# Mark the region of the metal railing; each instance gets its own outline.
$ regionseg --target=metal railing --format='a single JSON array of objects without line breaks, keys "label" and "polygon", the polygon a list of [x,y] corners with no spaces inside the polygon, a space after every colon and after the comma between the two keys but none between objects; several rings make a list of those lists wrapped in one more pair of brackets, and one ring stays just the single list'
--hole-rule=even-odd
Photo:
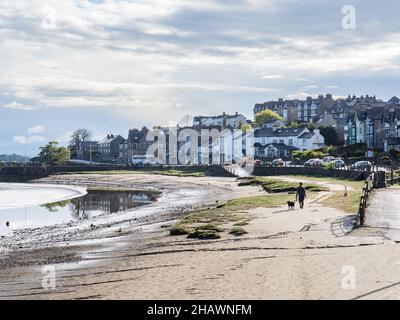
[{"label": "metal railing", "polygon": [[360,201],[358,213],[358,224],[362,226],[363,224],[364,226],[365,213],[367,205],[367,201],[371,192],[374,188],[375,179],[376,175],[375,172],[372,172],[365,181]]}]

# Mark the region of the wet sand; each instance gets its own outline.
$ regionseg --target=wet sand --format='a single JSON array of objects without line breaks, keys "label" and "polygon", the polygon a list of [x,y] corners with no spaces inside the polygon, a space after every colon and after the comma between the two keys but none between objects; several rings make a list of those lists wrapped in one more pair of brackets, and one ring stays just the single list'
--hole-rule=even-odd
[{"label": "wet sand", "polygon": [[[220,239],[209,241],[192,240],[182,236],[174,237],[168,236],[168,230],[160,227],[169,219],[149,218],[147,227],[140,232],[131,231],[121,236],[108,238],[103,236],[104,243],[98,241],[82,243],[71,241],[68,246],[59,244],[54,249],[30,248],[24,253],[20,250],[9,256],[20,263],[7,265],[3,258],[0,274],[0,297],[6,299],[227,299],[400,299],[400,246],[389,238],[383,229],[359,228],[349,234],[352,216],[338,210],[321,206],[318,201],[327,196],[326,192],[307,202],[304,210],[287,211],[287,207],[273,208],[260,208],[248,210],[253,218],[246,229],[249,233],[239,238],[226,234]],[[124,176],[117,177],[118,183],[129,183],[138,178],[143,186],[153,179],[165,193],[170,186],[189,186],[189,190],[208,190],[199,202],[211,204],[229,198],[259,192],[257,187],[239,187],[233,178],[185,178],[150,176]],[[56,288],[52,290],[41,288],[42,262],[51,263],[56,267]],[[74,176],[56,177],[61,180],[114,183],[116,176]],[[57,263],[57,258],[70,255],[68,263]],[[168,218],[179,218],[173,214]]]}]

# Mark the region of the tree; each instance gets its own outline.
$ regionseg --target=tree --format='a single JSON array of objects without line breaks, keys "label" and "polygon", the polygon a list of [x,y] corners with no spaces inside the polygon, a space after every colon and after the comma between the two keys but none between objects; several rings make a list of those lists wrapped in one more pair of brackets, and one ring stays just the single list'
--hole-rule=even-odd
[{"label": "tree", "polygon": [[48,144],[40,148],[41,152],[40,150],[39,156],[41,160],[43,163],[52,165],[55,164],[61,164],[67,162],[70,158],[70,152],[67,148],[63,147],[59,147],[57,141],[50,141]]},{"label": "tree", "polygon": [[327,145],[334,146],[338,145],[338,133],[336,128],[332,126],[319,126],[318,129],[319,129],[321,134],[325,139],[325,144]]},{"label": "tree", "polygon": [[251,124],[247,124],[249,123],[245,124],[242,124],[240,128],[244,133],[251,131],[253,129]]},{"label": "tree", "polygon": [[72,134],[68,149],[69,148],[70,149],[72,157],[76,157],[77,150],[79,150],[80,146],[81,143],[87,141],[91,136],[91,132],[87,129],[83,128],[75,130]]},{"label": "tree", "polygon": [[264,110],[256,114],[255,121],[256,126],[261,127],[263,124],[272,120],[279,120],[284,121],[284,119],[276,113],[274,111],[267,109],[268,110]]}]

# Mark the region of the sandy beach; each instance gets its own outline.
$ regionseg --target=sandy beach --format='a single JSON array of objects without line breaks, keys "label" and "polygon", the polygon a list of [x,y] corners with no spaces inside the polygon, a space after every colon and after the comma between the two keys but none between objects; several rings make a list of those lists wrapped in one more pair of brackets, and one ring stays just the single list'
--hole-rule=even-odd
[{"label": "sandy beach", "polygon": [[[400,248],[386,229],[359,228],[351,232],[351,221],[355,217],[339,210],[322,206],[320,201],[336,190],[341,190],[342,186],[320,182],[332,191],[322,192],[306,201],[305,210],[288,211],[284,204],[277,208],[254,208],[247,211],[252,218],[246,228],[248,234],[238,237],[227,234],[216,240],[206,240],[189,239],[184,236],[170,236],[167,227],[186,213],[183,203],[174,203],[171,208],[163,210],[163,201],[157,209],[161,214],[144,214],[145,219],[129,225],[125,214],[120,214],[114,227],[91,231],[86,224],[66,227],[65,233],[52,232],[53,242],[51,246],[36,239],[50,230],[32,232],[29,236],[23,234],[12,240],[1,240],[0,246],[9,245],[9,253],[1,255],[0,264],[0,298],[5,299],[371,299],[400,298],[400,260],[398,256]],[[188,211],[210,206],[216,202],[261,193],[260,187],[254,186],[238,187],[235,178],[190,178],[132,174],[128,175],[72,175],[49,177],[38,182],[43,183],[129,185],[144,188],[155,185],[169,197],[178,187],[195,192],[184,199],[192,201],[192,207]],[[42,265],[54,265],[56,272],[56,288],[52,290],[41,288]],[[71,229],[76,231],[76,235],[65,240],[65,234],[71,234]],[[119,234],[115,234],[115,227],[122,230]],[[18,242],[23,248],[15,251]]]}]

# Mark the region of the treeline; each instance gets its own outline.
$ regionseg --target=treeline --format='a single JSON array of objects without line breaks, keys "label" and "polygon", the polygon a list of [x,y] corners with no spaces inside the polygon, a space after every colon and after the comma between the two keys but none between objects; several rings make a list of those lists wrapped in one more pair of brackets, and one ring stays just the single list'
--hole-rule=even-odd
[{"label": "treeline", "polygon": [[27,161],[30,159],[27,157],[25,157],[21,155],[15,154],[0,154],[0,162],[7,162],[7,163],[11,162],[15,162],[22,163]]}]

